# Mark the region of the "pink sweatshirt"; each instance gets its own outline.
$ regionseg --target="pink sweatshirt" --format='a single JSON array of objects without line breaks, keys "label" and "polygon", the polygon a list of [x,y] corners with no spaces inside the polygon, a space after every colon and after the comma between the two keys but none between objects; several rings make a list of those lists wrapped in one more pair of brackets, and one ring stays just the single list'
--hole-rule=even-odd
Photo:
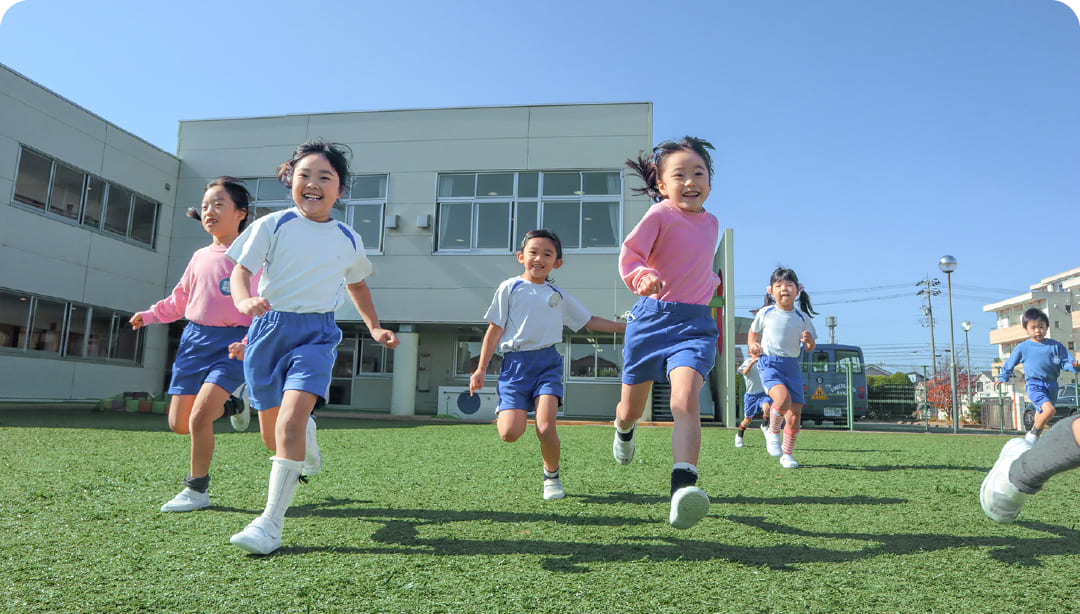
[{"label": "pink sweatshirt", "polygon": [[[234,305],[230,290],[230,277],[235,265],[225,254],[227,247],[212,244],[195,251],[182,277],[170,296],[154,304],[149,310],[140,312],[144,324],[165,323],[172,322],[183,318],[201,325],[222,327],[231,326],[249,326],[253,318],[241,314]],[[256,297],[260,272],[251,279],[251,294]]]},{"label": "pink sweatshirt", "polygon": [[634,292],[639,278],[649,273],[657,275],[663,284],[662,289],[651,297],[663,301],[704,305],[710,302],[721,279],[712,268],[718,234],[718,219],[707,211],[692,213],[684,211],[665,200],[652,206],[622,243],[619,260],[620,273],[627,286]]}]

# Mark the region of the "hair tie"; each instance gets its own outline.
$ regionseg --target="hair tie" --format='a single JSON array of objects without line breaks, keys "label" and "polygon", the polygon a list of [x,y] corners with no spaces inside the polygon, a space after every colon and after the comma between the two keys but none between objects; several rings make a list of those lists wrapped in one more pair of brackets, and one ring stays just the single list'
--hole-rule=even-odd
[{"label": "hair tie", "polygon": [[805,292],[805,288],[803,284],[799,283],[797,287],[799,293]]}]

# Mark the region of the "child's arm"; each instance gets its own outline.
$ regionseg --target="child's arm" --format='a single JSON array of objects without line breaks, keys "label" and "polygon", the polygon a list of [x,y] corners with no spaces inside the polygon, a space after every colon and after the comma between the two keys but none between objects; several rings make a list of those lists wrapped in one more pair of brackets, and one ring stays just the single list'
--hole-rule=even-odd
[{"label": "child's arm", "polygon": [[624,333],[626,328],[626,323],[622,322],[614,321],[603,318],[592,316],[585,325],[585,328],[596,331],[603,332]]},{"label": "child's arm", "polygon": [[247,316],[258,317],[272,310],[269,302],[263,297],[251,297],[250,285],[253,273],[242,265],[236,264],[230,278],[230,287],[234,304],[239,312]]},{"label": "child's arm", "polygon": [[191,284],[191,264],[190,261],[180,280],[169,296],[156,303],[144,311],[135,313],[128,321],[134,331],[146,325],[157,323],[170,323],[183,318],[185,313],[189,297],[189,288]]},{"label": "child's arm", "polygon": [[365,281],[345,285],[353,302],[376,342],[388,348],[392,349],[398,346],[400,342],[393,331],[382,328],[375,310],[369,288]]},{"label": "child's arm", "polygon": [[481,389],[483,385],[485,377],[485,373],[498,343],[502,336],[503,328],[490,322],[482,342],[480,356],[479,356],[477,368],[470,377],[470,395]]},{"label": "child's arm", "polygon": [[762,350],[760,344],[760,334],[751,330],[748,333],[748,352],[751,357],[760,357]]},{"label": "child's arm", "polygon": [[245,336],[244,340],[229,344],[228,349],[228,354],[230,359],[243,360],[245,355],[247,338]]},{"label": "child's arm", "polygon": [[816,342],[812,334],[808,331],[803,331],[800,341],[801,341],[804,347],[807,352],[813,351],[816,346]]},{"label": "child's arm", "polygon": [[737,369],[738,372],[743,375],[746,376],[758,361],[761,356],[752,356],[743,362]]}]

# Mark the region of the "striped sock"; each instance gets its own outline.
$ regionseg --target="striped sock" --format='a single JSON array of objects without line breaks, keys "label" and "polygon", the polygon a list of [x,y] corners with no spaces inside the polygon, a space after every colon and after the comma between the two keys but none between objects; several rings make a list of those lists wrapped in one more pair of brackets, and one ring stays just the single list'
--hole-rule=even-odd
[{"label": "striped sock", "polygon": [[783,419],[779,412],[772,412],[770,416],[770,420],[769,427],[770,432],[775,434],[781,432],[781,426]]},{"label": "striped sock", "polygon": [[787,429],[785,429],[784,432],[781,450],[783,454],[791,455],[793,451],[798,432]]}]

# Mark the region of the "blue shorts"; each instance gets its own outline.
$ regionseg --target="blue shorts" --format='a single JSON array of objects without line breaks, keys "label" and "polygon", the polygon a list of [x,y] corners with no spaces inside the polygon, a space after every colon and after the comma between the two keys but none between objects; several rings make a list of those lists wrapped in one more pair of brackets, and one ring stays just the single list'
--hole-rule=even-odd
[{"label": "blue shorts", "polygon": [[560,406],[563,394],[563,359],[553,345],[548,347],[530,351],[510,352],[503,355],[502,365],[497,385],[499,400],[496,413],[507,409],[523,409],[529,412],[535,411],[535,398],[541,395],[553,395],[558,397]]},{"label": "blue shorts", "polygon": [[766,391],[771,390],[773,386],[780,384],[785,386],[788,390],[791,401],[801,405],[805,404],[804,387],[801,374],[799,359],[795,357],[788,357],[761,355],[758,364],[759,373],[763,384]]},{"label": "blue shorts", "polygon": [[299,313],[271,311],[251,321],[243,366],[251,406],[259,411],[281,406],[284,390],[299,390],[317,396],[316,409],[325,405],[330,386],[332,370],[336,359],[336,349],[342,339],[342,334],[335,321],[333,312],[321,313]]},{"label": "blue shorts", "polygon": [[200,325],[190,321],[184,328],[172,368],[172,376],[168,393],[172,395],[196,395],[204,383],[215,384],[231,393],[244,382],[243,361],[228,358],[228,346],[232,343],[241,341],[247,332],[247,327],[221,327]]},{"label": "blue shorts", "polygon": [[747,418],[754,418],[762,412],[762,406],[765,404],[771,404],[771,399],[767,393],[746,393],[744,396],[744,416]]},{"label": "blue shorts", "polygon": [[698,371],[704,379],[714,365],[717,352],[718,327],[709,307],[704,305],[660,301],[642,296],[634,306],[628,319],[624,341],[622,383],[630,385],[651,381],[667,382],[669,373],[677,367],[689,367]]},{"label": "blue shorts", "polygon": [[1048,401],[1055,405],[1058,397],[1058,385],[1056,381],[1050,382],[1034,379],[1028,379],[1025,388],[1025,393],[1031,403],[1035,406],[1037,413],[1041,413],[1043,404]]}]

